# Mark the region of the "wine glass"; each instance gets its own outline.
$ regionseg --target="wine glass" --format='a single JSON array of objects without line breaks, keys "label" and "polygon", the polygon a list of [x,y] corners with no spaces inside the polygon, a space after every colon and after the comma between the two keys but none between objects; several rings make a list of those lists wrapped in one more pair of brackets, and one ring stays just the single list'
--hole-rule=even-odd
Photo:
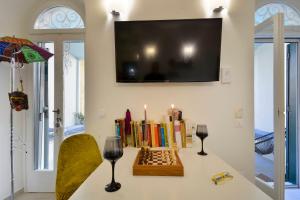
[{"label": "wine glass", "polygon": [[114,175],[115,162],[123,156],[123,150],[121,138],[118,136],[114,136],[112,137],[107,137],[105,142],[104,151],[104,158],[111,162],[112,168],[112,179],[110,184],[106,185],[105,190],[108,192],[114,192],[120,189],[121,188],[121,184],[117,182],[115,182]]},{"label": "wine glass", "polygon": [[206,156],[207,154],[208,153],[204,152],[203,147],[203,141],[208,135],[207,126],[205,125],[197,125],[196,134],[201,140],[202,145],[202,149],[201,152],[198,152],[198,155]]}]

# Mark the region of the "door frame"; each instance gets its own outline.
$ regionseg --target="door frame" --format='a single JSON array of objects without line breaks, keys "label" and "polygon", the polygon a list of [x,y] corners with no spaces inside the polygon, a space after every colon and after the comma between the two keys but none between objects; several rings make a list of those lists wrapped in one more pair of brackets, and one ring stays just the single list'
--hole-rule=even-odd
[{"label": "door frame", "polygon": [[[26,132],[27,130],[26,138],[26,142],[28,147],[28,152],[25,157],[25,175],[24,177],[25,181],[24,192],[55,192],[55,187],[56,169],[59,147],[64,138],[63,139],[64,130],[63,128],[59,128],[55,130],[54,145],[54,171],[46,170],[35,170],[34,162],[35,156],[34,155],[35,148],[34,139],[35,135],[34,122],[34,111],[31,111],[26,114]],[[54,42],[55,56],[54,62],[55,72],[55,84],[54,82],[55,97],[54,101],[55,109],[59,108],[61,112],[60,111],[60,116],[63,116],[63,103],[64,101],[63,88],[64,83],[63,78],[63,47],[64,41],[85,41],[84,30],[82,31],[74,30],[76,31],[65,31],[49,33],[43,33],[45,32],[31,34],[32,42]],[[33,69],[27,74],[28,80],[31,80],[32,88],[34,88]],[[30,96],[34,96],[34,91],[28,91],[33,94]],[[31,105],[31,107],[34,107],[34,101]]]},{"label": "door frame", "polygon": [[284,149],[285,145],[284,122],[285,119],[284,114],[284,105],[285,107],[284,98],[284,16],[281,12],[261,24],[257,25],[255,29],[259,32],[273,25],[273,29],[274,57],[274,64],[273,62],[274,70],[274,108],[273,106],[274,114],[274,173],[274,186],[273,188],[256,178],[256,185],[260,188],[266,193],[273,198],[277,200],[284,200],[285,170],[285,154]]},{"label": "door frame", "polygon": [[[300,87],[299,88],[300,69],[300,65],[299,67],[300,61],[300,53],[299,55],[300,49],[300,38],[287,38],[285,39],[287,43],[291,43],[296,44],[297,63],[296,70],[296,82],[297,87],[296,100],[296,143],[297,141],[296,148],[296,161],[295,161],[297,166],[296,167],[296,185],[290,186],[286,186],[286,188],[299,188],[300,179],[299,174],[299,160],[300,162],[299,147],[300,142],[299,139],[299,118],[300,114],[299,105],[300,93],[298,90]],[[286,87],[287,91],[290,89],[289,82],[288,80]],[[289,73],[287,73],[286,76],[287,79],[289,79]],[[288,124],[289,122],[287,120],[287,130],[289,130],[288,127],[289,126]],[[288,95],[286,99],[287,101],[289,100],[289,96]],[[286,108],[287,112],[289,109],[290,108]],[[288,63],[286,63],[286,64],[288,68]],[[289,115],[288,111],[286,114]],[[288,148],[288,143],[287,146]]]}]

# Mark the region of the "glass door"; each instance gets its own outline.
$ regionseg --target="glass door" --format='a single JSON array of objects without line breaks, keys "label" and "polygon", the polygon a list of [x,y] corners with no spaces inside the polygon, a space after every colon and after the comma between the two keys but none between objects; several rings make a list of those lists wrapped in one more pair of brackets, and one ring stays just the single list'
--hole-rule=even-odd
[{"label": "glass door", "polygon": [[[38,42],[39,45],[47,49],[55,55],[47,63],[38,63],[33,66],[33,84],[34,88],[33,92],[34,96],[33,102],[33,128],[32,135],[28,133],[27,144],[33,147],[26,156],[27,171],[25,192],[55,192],[56,167],[59,149],[60,144],[65,138],[75,134],[79,134],[85,132],[84,118],[84,42],[72,36],[56,36],[52,41]],[[64,39],[69,37],[71,40]]]},{"label": "glass door", "polygon": [[56,67],[59,61],[59,56],[57,56],[58,46],[56,41],[48,41],[46,42],[39,42],[38,45],[46,49],[55,55],[48,60],[48,62],[42,63],[34,63],[33,68],[32,79],[33,91],[32,91],[34,98],[30,100],[32,101],[32,115],[26,118],[30,119],[33,115],[33,128],[27,136],[27,141],[28,147],[31,147],[26,156],[26,168],[27,172],[25,188],[25,192],[53,192],[55,189],[55,177],[56,161],[58,149],[58,145],[60,140],[60,131],[59,127],[56,127],[56,120],[59,119],[59,115],[54,112],[57,107],[56,102],[59,102],[60,90],[57,90],[58,86],[57,81],[60,79],[59,72]]}]

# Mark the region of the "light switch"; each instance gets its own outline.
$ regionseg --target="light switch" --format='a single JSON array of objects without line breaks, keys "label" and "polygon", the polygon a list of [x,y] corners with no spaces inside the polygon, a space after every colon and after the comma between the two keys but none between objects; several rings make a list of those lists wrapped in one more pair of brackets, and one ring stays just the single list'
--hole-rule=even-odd
[{"label": "light switch", "polygon": [[242,119],[243,117],[243,110],[244,109],[240,108],[236,110],[235,113],[235,119]]},{"label": "light switch", "polygon": [[231,73],[231,69],[229,68],[222,68],[221,71],[221,81],[223,84],[227,84],[231,83],[232,76]]},{"label": "light switch", "polygon": [[104,109],[100,109],[99,112],[98,116],[99,116],[100,119],[104,118],[106,115],[105,110]]}]

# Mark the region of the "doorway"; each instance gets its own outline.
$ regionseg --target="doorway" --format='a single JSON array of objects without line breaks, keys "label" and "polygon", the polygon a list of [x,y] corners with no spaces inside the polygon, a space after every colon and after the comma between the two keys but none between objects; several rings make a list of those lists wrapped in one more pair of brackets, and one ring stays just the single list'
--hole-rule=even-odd
[{"label": "doorway", "polygon": [[34,111],[33,115],[34,133],[26,139],[33,140],[34,154],[28,154],[26,158],[27,169],[26,192],[54,192],[55,188],[56,169],[59,147],[61,143],[64,139],[73,135],[85,132],[84,119],[84,73],[85,69],[84,60],[84,43],[82,36],[63,35],[59,36],[48,36],[49,40],[46,40],[42,37],[36,39],[37,44],[42,47],[46,48],[55,55],[48,62],[35,64],[33,69],[34,103]]},{"label": "doorway", "polygon": [[[255,46],[255,79],[254,77],[255,90],[255,143],[256,177],[269,184],[273,183],[275,178],[274,175],[274,133],[273,108],[272,104],[273,100],[273,68],[273,43],[271,43],[269,39],[256,39]],[[298,56],[299,41],[296,40],[286,39],[284,44],[285,60],[284,72],[285,76],[285,158],[285,183],[286,187],[298,187],[299,182],[298,177],[298,152],[297,143],[298,133],[297,126],[298,112],[297,108],[298,92]]]}]

